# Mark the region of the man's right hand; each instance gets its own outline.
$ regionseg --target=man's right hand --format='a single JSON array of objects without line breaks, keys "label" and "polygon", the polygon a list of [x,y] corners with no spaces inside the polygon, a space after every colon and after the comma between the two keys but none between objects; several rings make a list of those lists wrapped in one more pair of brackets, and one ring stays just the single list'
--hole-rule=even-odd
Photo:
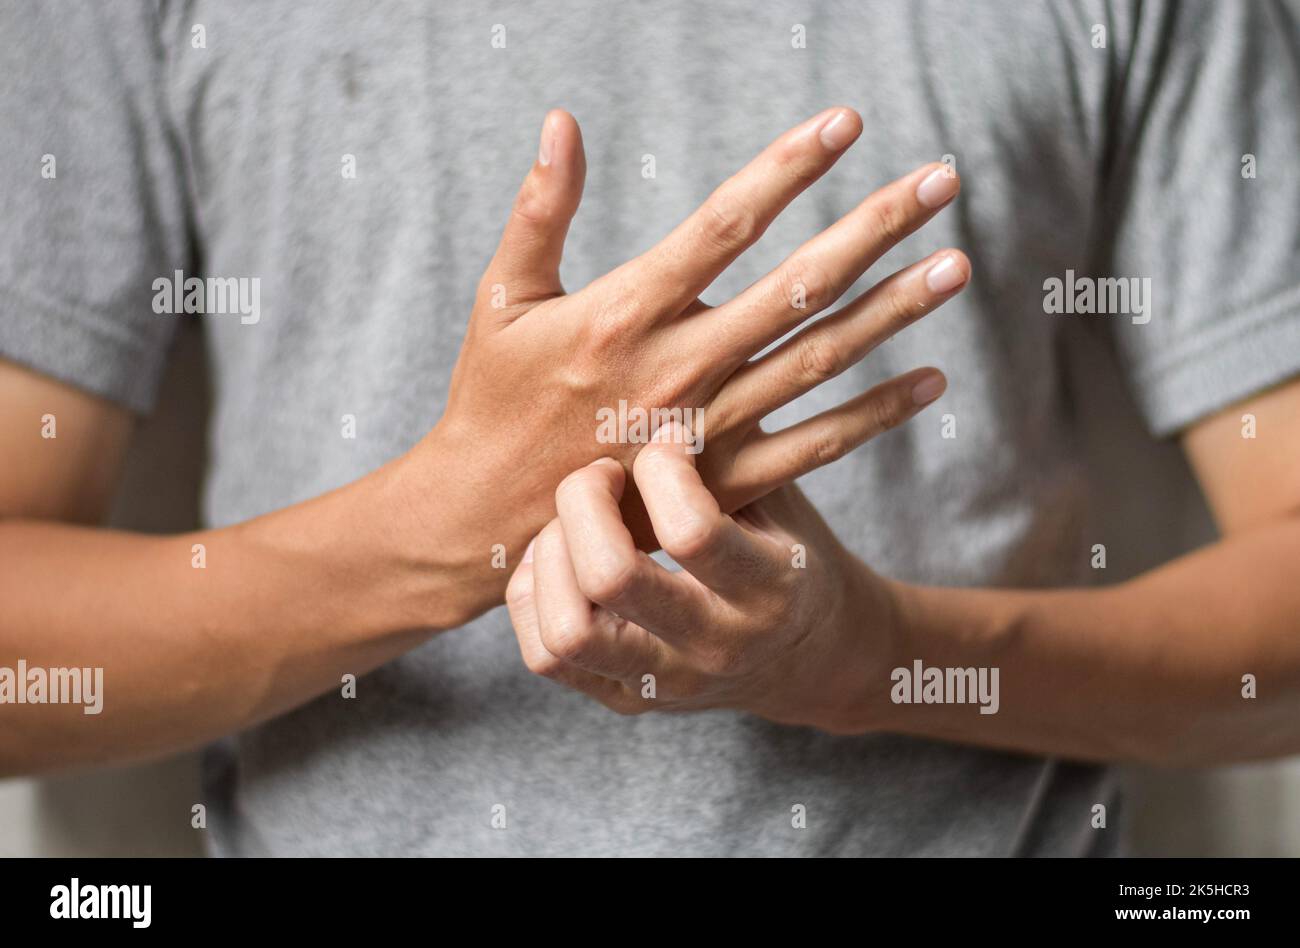
[{"label": "man's right hand", "polygon": [[[436,506],[439,525],[454,517],[454,533],[467,539],[464,555],[481,561],[479,610],[500,601],[508,571],[486,570],[495,543],[509,549],[512,567],[528,539],[554,516],[554,489],[569,472],[610,454],[629,468],[640,444],[609,445],[597,441],[597,411],[626,404],[644,409],[703,408],[705,427],[699,471],[725,511],[733,510],[849,451],[937,398],[946,383],[937,369],[916,369],[785,431],[767,434],[758,427],[762,417],[846,369],[887,338],[957,293],[969,279],[969,261],[957,250],[943,250],[887,278],[756,361],[751,357],[838,299],[880,256],[923,224],[956,195],[960,183],[944,164],[929,164],[880,189],[738,296],[712,309],[697,298],[799,193],[827,171],[862,131],[857,113],[835,107],[789,130],[716,191],[658,245],[574,293],[565,294],[558,275],[565,237],[581,197],[586,168],[580,131],[570,114],[553,110],[544,121],[538,158],[523,184],[497,251],[483,276],[443,418],[402,463],[421,504]],[[624,503],[626,520],[641,545],[653,549],[653,532],[635,493]]]},{"label": "man's right hand", "polygon": [[[628,463],[639,446],[599,444],[594,413],[623,399],[643,407],[706,407],[706,438],[698,469],[727,509],[743,504],[908,416],[943,386],[935,370],[916,371],[810,421],[770,436],[757,429],[761,416],[846,367],[887,336],[957,291],[969,272],[963,256],[949,251],[883,281],[862,297],[757,361],[751,355],[830,303],[879,255],[932,214],[957,187],[940,166],[920,170],[879,192],[737,298],[710,311],[696,297],[802,188],[826,170],[861,127],[855,114],[835,109],[786,134],[654,249],[573,295],[563,295],[556,275],[564,234],[578,202],[584,172],[577,127],[563,112],[547,117],[545,155],[529,176],[479,295],[444,417],[416,449],[336,491],[231,526],[177,535],[153,536],[81,527],[102,515],[131,423],[124,409],[0,359],[0,454],[21,460],[0,471],[0,665],[101,667],[111,698],[95,716],[74,705],[26,705],[0,733],[0,776],[136,758],[188,747],[264,721],[365,673],[499,602],[523,546],[553,515],[554,490],[565,474],[604,454]],[[41,438],[42,414],[58,414],[59,439]],[[492,568],[495,542],[510,550],[509,568]],[[926,287],[927,273],[958,277],[947,289]],[[796,282],[806,287],[807,309],[791,305]],[[505,288],[505,307],[492,306],[496,285]]]}]

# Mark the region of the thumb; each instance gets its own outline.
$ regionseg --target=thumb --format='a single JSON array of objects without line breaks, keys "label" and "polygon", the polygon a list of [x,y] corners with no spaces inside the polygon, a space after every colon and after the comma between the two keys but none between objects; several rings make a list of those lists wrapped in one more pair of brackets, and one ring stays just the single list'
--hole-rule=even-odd
[{"label": "thumb", "polygon": [[543,122],[537,159],[520,189],[499,245],[480,286],[480,294],[498,307],[544,299],[564,293],[559,277],[559,268],[568,228],[580,202],[585,178],[586,165],[580,129],[573,116],[562,110],[551,110]]}]

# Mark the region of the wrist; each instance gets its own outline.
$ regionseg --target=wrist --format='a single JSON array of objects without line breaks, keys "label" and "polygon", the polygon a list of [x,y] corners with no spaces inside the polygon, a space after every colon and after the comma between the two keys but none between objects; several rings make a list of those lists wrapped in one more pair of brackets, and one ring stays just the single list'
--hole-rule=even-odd
[{"label": "wrist", "polygon": [[890,700],[891,672],[909,651],[909,633],[903,622],[904,610],[901,601],[909,593],[905,584],[882,578],[854,557],[854,566],[845,581],[847,592],[841,614],[837,621],[839,646],[834,651],[823,694],[832,698],[817,726],[834,733],[862,734],[888,729],[893,707]]},{"label": "wrist", "polygon": [[893,701],[894,671],[899,668],[910,668],[914,658],[920,654],[919,631],[913,620],[915,615],[914,602],[922,588],[898,581],[876,577],[881,605],[876,664],[873,671],[866,710],[868,729],[878,731],[896,730],[896,716],[898,705]]},{"label": "wrist", "polygon": [[[1022,649],[1029,616],[1027,610],[1036,597],[1002,590],[984,590],[890,582],[889,587],[894,610],[891,638],[893,654],[887,674],[891,690],[885,701],[879,702],[878,728],[892,732],[917,733],[922,721],[929,736],[950,736],[966,733],[971,703],[985,704],[983,690],[989,683],[992,711],[982,707],[976,716],[996,713],[1003,662],[1011,661]],[[894,670],[901,670],[902,676],[895,689]],[[932,683],[938,690],[933,699],[927,693]],[[926,706],[924,711],[916,707],[917,702]],[[933,681],[929,676],[937,674],[942,677]],[[909,700],[894,701],[895,695]]]},{"label": "wrist", "polygon": [[374,509],[382,511],[382,531],[389,540],[389,557],[403,581],[403,606],[411,619],[440,630],[458,627],[503,602],[506,586],[527,545],[549,516],[545,511],[531,511],[520,501],[509,497],[510,487],[519,482],[519,471],[493,470],[489,459],[479,458],[475,449],[485,439],[465,438],[440,422],[414,449],[374,473]]}]

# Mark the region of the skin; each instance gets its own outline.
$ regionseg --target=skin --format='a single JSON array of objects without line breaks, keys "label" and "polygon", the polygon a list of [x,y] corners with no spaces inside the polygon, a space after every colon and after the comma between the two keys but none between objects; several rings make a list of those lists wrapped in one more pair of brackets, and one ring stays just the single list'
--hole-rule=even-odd
[{"label": "skin", "polygon": [[[410,452],[340,490],[231,527],[162,538],[98,529],[132,425],[123,409],[12,364],[0,362],[0,453],[18,462],[0,467],[0,665],[103,667],[106,693],[102,715],[86,717],[76,705],[4,705],[0,739],[0,776],[129,760],[194,746],[284,712],[363,673],[502,602],[510,571],[493,567],[494,548],[502,545],[515,565],[530,538],[555,516],[554,491],[565,475],[610,452],[629,466],[641,445],[602,445],[595,439],[597,410],[625,400],[635,406],[705,408],[709,434],[699,471],[725,510],[740,508],[911,417],[941,393],[944,379],[935,369],[917,369],[786,431],[763,433],[762,417],[858,361],[873,347],[958,293],[970,274],[963,254],[948,249],[882,280],[760,360],[758,351],[832,305],[882,254],[953,200],[960,183],[939,165],[927,165],[881,189],[734,299],[710,309],[697,298],[791,200],[829,169],[862,130],[857,113],[837,107],[818,114],[780,137],[654,248],[576,292],[565,294],[557,276],[565,236],[581,197],[585,166],[578,124],[566,112],[549,113],[538,152],[479,290],[442,419]],[[621,514],[643,547],[656,542],[640,498],[629,490]],[[936,293],[925,279],[940,264],[959,281]],[[40,437],[44,414],[57,417],[58,438]],[[202,545],[206,568],[194,568],[195,546]]]},{"label": "skin", "polygon": [[[789,485],[727,516],[672,433],[641,451],[632,469],[662,548],[685,568],[672,574],[637,549],[617,510],[626,485],[622,465],[600,460],[569,475],[557,491],[558,516],[539,535],[509,584],[508,602],[524,661],[535,672],[582,692],[623,713],[731,708],[846,735],[885,731],[1086,760],[1126,760],[1160,764],[1215,764],[1300,752],[1300,474],[1294,448],[1300,441],[1300,381],[1292,381],[1191,427],[1181,439],[1223,534],[1222,540],[1121,585],[1089,590],[1027,591],[930,588],[889,581],[848,552],[796,487]],[[986,716],[970,705],[893,703],[891,669],[909,668],[917,657],[928,667],[1000,668],[1000,708]],[[1244,413],[1252,413],[1265,436],[1242,438]],[[807,548],[806,568],[792,568],[794,544]],[[1257,680],[1257,697],[1243,698],[1243,674]],[[655,695],[646,698],[645,675],[654,675]]]}]

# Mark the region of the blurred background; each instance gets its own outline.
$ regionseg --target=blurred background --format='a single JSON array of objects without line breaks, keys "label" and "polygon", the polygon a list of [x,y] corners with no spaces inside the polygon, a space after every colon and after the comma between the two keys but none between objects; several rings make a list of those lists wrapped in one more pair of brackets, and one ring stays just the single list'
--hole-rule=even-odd
[{"label": "blurred background", "polygon": [[[1075,328],[1064,355],[1090,396],[1079,400],[1084,434],[1096,463],[1098,525],[1108,553],[1107,582],[1121,580],[1213,538],[1212,526],[1177,445],[1153,443],[1141,428],[1116,373],[1113,352],[1085,325]],[[0,780],[0,856],[195,856],[203,854],[202,831],[190,829],[190,807],[201,801],[196,753],[150,764],[42,780]],[[1126,834],[1130,853],[1143,856],[1300,856],[1300,760],[1201,771],[1125,770],[1128,798],[1119,831]],[[198,525],[197,498],[204,463],[208,387],[201,333],[193,320],[180,333],[156,414],[139,426],[111,519],[114,526],[152,532],[180,532]]]}]

